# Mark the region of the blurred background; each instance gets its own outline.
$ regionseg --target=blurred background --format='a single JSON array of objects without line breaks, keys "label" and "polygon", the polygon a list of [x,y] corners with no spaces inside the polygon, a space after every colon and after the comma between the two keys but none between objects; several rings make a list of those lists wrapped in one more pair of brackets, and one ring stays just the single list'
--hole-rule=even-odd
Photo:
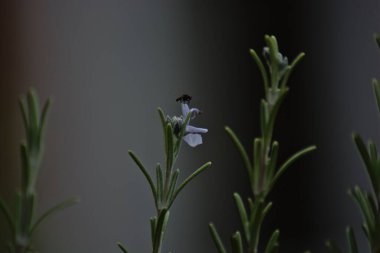
[{"label": "blurred background", "polygon": [[[248,52],[249,47],[261,52],[264,34],[276,34],[282,52],[292,60],[301,50],[307,55],[290,80],[291,91],[281,110],[274,136],[281,144],[280,152],[282,160],[305,145],[317,144],[318,150],[296,163],[284,176],[271,196],[274,206],[265,225],[264,239],[277,226],[281,229],[281,252],[324,251],[324,241],[330,237],[345,248],[344,227],[349,224],[355,226],[362,249],[368,251],[360,228],[361,218],[358,209],[346,190],[356,184],[368,187],[367,178],[350,136],[353,130],[380,143],[379,119],[371,86],[371,77],[380,77],[380,55],[372,37],[373,32],[380,31],[380,1],[337,0],[303,1],[298,0],[206,1],[184,1],[72,0],[60,1],[37,0],[33,1],[0,1],[0,194],[10,203],[19,182],[19,143],[24,136],[17,98],[31,86],[35,87],[43,100],[52,95],[54,103],[48,126],[46,156],[38,183],[40,212],[70,196],[81,196],[80,204],[57,215],[45,223],[36,234],[37,246],[41,252],[70,253],[89,252],[119,252],[115,244],[118,240],[126,244],[131,252],[150,252],[149,218],[154,215],[153,200],[146,181],[126,153],[132,148],[152,171],[157,161],[162,161],[163,147],[160,125],[155,107],[160,106],[170,114],[179,114],[180,109],[174,98],[184,93],[193,95],[192,105],[202,109],[205,113],[193,123],[210,130],[204,137],[204,144],[194,149],[184,145],[178,165],[184,177],[210,159],[214,165],[185,189],[173,207],[163,252],[216,252],[207,227],[210,220],[215,223],[227,244],[232,233],[240,229],[238,216],[231,194],[236,190],[245,197],[249,195],[248,181],[239,156],[223,129],[225,125],[230,125],[250,149],[253,138],[259,134],[259,100],[263,93],[259,72]],[[3,217],[0,217],[1,230],[0,241],[7,240]]]}]

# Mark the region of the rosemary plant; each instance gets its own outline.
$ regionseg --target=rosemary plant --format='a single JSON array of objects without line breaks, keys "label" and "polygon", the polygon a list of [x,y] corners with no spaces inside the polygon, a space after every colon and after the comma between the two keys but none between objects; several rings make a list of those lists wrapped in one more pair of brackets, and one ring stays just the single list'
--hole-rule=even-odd
[{"label": "rosemary plant", "polygon": [[27,253],[36,252],[33,246],[32,239],[35,232],[42,222],[55,213],[78,202],[78,198],[71,198],[53,207],[36,219],[35,214],[37,199],[36,184],[44,153],[44,135],[47,117],[51,103],[50,99],[46,101],[41,112],[39,106],[39,101],[38,97],[34,91],[30,90],[25,98],[20,98],[20,107],[26,135],[26,140],[22,142],[20,147],[21,155],[21,187],[16,196],[16,210],[12,212],[8,205],[0,198],[0,209],[5,217],[10,229],[12,238],[8,245],[8,253]]},{"label": "rosemary plant", "polygon": [[[367,239],[372,253],[380,253],[380,160],[376,145],[372,140],[368,140],[368,149],[359,134],[355,133],[353,135],[353,139],[363,162],[370,180],[370,183],[372,187],[372,192],[367,192],[363,190],[358,186],[355,186],[353,190],[349,190],[349,194],[354,198],[362,213],[364,221],[363,220],[362,228]],[[348,243],[348,248],[350,253],[358,253],[359,249],[356,240],[355,234],[351,226],[346,228],[346,235]],[[378,108],[380,113],[380,85],[377,79],[373,79],[373,87]],[[336,244],[329,240],[325,243],[327,248],[330,253],[340,253],[341,251]],[[375,41],[380,49],[380,37],[375,34]]]},{"label": "rosemary plant", "polygon": [[[273,203],[267,200],[268,195],[280,177],[288,168],[292,164],[298,159],[316,148],[315,146],[308,147],[298,152],[292,156],[281,165],[277,167],[277,158],[279,149],[279,145],[277,141],[273,141],[273,131],[276,118],[279,109],[289,90],[287,83],[290,75],[299,61],[304,57],[304,53],[299,54],[290,65],[288,59],[279,52],[277,41],[275,37],[266,35],[265,39],[267,46],[263,50],[263,55],[268,68],[265,68],[262,61],[255,51],[251,49],[250,53],[259,68],[264,83],[265,97],[261,101],[261,136],[255,139],[253,143],[253,160],[251,161],[246,150],[234,132],[228,127],[224,128],[238,150],[242,158],[245,167],[248,173],[252,193],[252,197],[248,197],[248,203],[249,209],[247,210],[241,197],[238,193],[234,193],[233,195],[241,220],[243,231],[243,235],[238,231],[232,235],[231,241],[233,253],[255,253],[259,252],[260,235],[263,222]],[[265,249],[265,253],[272,253],[277,252],[279,245],[278,241],[279,237],[279,230],[275,230],[266,245]],[[210,223],[209,228],[216,247],[219,253],[226,253],[227,251],[214,225]]]},{"label": "rosemary plant", "polygon": [[[169,218],[169,211],[177,196],[186,185],[199,174],[211,166],[211,162],[206,163],[196,170],[177,187],[177,181],[180,173],[179,169],[174,170],[175,164],[179,155],[182,142],[183,140],[192,147],[202,144],[202,133],[207,133],[208,129],[199,128],[189,125],[191,119],[194,119],[196,115],[200,114],[200,110],[194,108],[190,109],[189,105],[191,98],[189,95],[184,95],[176,99],[181,104],[182,116],[174,116],[172,117],[166,116],[162,109],[158,107],[158,112],[162,125],[163,131],[166,163],[163,169],[158,162],[156,168],[156,183],[154,183],[150,175],[140,160],[132,150],[127,151],[131,157],[143,174],[148,182],[153,195],[156,212],[156,215],[150,219],[152,250],[153,253],[160,253],[166,228]],[[127,253],[127,248],[118,242],[119,248],[125,253]]]}]

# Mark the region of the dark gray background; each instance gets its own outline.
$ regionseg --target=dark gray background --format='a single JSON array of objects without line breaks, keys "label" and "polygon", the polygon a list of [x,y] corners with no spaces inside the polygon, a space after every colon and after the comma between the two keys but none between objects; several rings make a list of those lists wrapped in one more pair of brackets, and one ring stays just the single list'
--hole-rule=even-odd
[{"label": "dark gray background", "polygon": [[[163,252],[216,252],[206,227],[210,220],[216,224],[227,244],[231,233],[240,228],[237,213],[233,204],[232,193],[238,190],[244,197],[249,194],[248,183],[240,158],[222,127],[229,124],[249,147],[258,132],[258,109],[262,88],[258,70],[248,54],[248,48],[262,49],[264,34],[276,34],[282,50],[291,59],[303,50],[308,55],[290,79],[291,92],[281,110],[275,133],[276,139],[280,141],[282,158],[309,144],[318,144],[318,150],[298,163],[284,176],[271,196],[275,204],[265,226],[265,236],[277,226],[281,229],[281,252],[300,252],[307,249],[322,253],[325,238],[334,238],[343,246],[345,224],[355,225],[362,243],[359,211],[345,191],[356,183],[367,187],[367,179],[350,137],[352,130],[359,131],[365,137],[380,141],[378,117],[370,83],[372,77],[379,76],[380,55],[372,39],[372,33],[380,30],[380,3],[374,0],[264,1],[177,1],[77,0],[55,1],[34,1],[1,1],[0,6],[0,119],[0,191],[6,200],[11,202],[19,173],[18,144],[23,135],[17,102],[18,95],[34,85],[44,100],[52,94],[55,101],[48,128],[46,158],[38,183],[40,212],[69,196],[80,196],[83,203],[56,216],[42,226],[36,238],[40,252],[118,252],[114,242],[123,241],[131,252],[149,252],[150,244],[148,219],[154,214],[153,203],[146,181],[126,153],[132,148],[152,171],[155,163],[162,160],[163,151],[160,124],[155,110],[158,105],[171,114],[180,113],[175,98],[184,92],[193,95],[193,104],[204,111],[204,115],[196,120],[197,125],[210,128],[203,145],[195,149],[184,146],[179,163],[183,177],[210,159],[214,165],[186,189],[174,205]],[[4,240],[6,236],[1,228],[0,237]]]}]

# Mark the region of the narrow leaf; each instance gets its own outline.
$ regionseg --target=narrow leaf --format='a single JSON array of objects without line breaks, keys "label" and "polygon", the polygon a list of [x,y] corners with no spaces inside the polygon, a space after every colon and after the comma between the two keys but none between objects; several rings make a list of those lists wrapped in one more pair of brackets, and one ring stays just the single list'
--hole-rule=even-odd
[{"label": "narrow leaf", "polygon": [[169,212],[167,209],[163,209],[160,214],[158,218],[157,225],[155,231],[155,237],[154,241],[153,248],[156,249],[161,245],[165,231],[166,226],[168,221],[169,216]]},{"label": "narrow leaf", "polygon": [[150,218],[151,231],[151,235],[152,245],[154,244],[155,235],[157,223],[157,217],[155,216]]},{"label": "narrow leaf", "polygon": [[37,95],[34,89],[30,89],[27,95],[27,101],[28,105],[29,113],[30,126],[35,130],[38,130],[39,126],[39,100]]},{"label": "narrow leaf", "polygon": [[278,241],[278,237],[279,239],[280,232],[279,230],[275,230],[272,234],[267,244],[265,251],[265,253],[273,253],[277,251],[279,246]]},{"label": "narrow leaf", "polygon": [[125,247],[126,246],[123,246],[119,241],[117,244],[120,250],[124,253],[128,253],[128,252]]},{"label": "narrow leaf", "polygon": [[[257,189],[260,187],[259,182],[261,178],[264,175],[261,175],[261,167],[263,164],[262,158],[263,147],[263,143],[262,139],[258,138],[255,138],[254,142],[254,146],[253,151],[254,151],[253,158],[253,171],[251,180],[251,184]],[[255,189],[254,193],[255,195],[256,191]]]},{"label": "narrow leaf", "polygon": [[157,202],[157,193],[153,182],[149,174],[146,170],[142,163],[141,162],[131,149],[128,152],[131,157],[137,165],[141,171],[143,173],[149,184],[154,198],[155,202]]},{"label": "narrow leaf", "polygon": [[158,163],[156,167],[156,181],[157,193],[156,191],[157,197],[157,201],[156,206],[158,209],[163,199],[163,179],[162,170],[159,163]]},{"label": "narrow leaf", "polygon": [[284,76],[281,82],[281,87],[286,87],[287,85],[288,80],[290,76],[295,68],[296,65],[304,58],[305,54],[303,52],[299,54],[292,62],[289,69]]},{"label": "narrow leaf", "polygon": [[231,128],[227,127],[224,128],[232,140],[239,152],[243,160],[245,166],[247,170],[249,175],[251,176],[252,166],[250,160],[246,151],[242,144],[236,135]]},{"label": "narrow leaf", "polygon": [[265,91],[267,92],[268,88],[269,88],[269,84],[268,75],[263,63],[260,58],[255,51],[256,50],[250,49],[250,53],[255,62],[258,67],[261,74],[262,79],[263,79]]},{"label": "narrow leaf", "polygon": [[349,253],[359,253],[357,244],[356,240],[355,235],[351,227],[348,227],[346,231],[346,234],[349,245]]},{"label": "narrow leaf", "polygon": [[308,153],[316,149],[316,146],[310,146],[298,152],[289,158],[279,169],[275,175],[272,181],[270,189],[274,186],[277,181],[286,170],[291,165],[297,160]]},{"label": "narrow leaf", "polygon": [[166,127],[166,119],[165,115],[163,111],[159,106],[157,109],[160,119],[160,123],[161,122],[164,133],[165,135]]},{"label": "narrow leaf", "polygon": [[[278,153],[279,147],[279,143],[276,141],[274,141],[272,145],[270,157],[269,164],[267,168],[267,180],[270,182],[272,180],[275,170],[277,163]],[[266,185],[268,185],[267,183]]]},{"label": "narrow leaf", "polygon": [[44,106],[42,111],[40,123],[39,136],[39,141],[42,142],[42,140],[44,132],[46,125],[47,117],[50,110],[51,105],[52,101],[49,97]]},{"label": "narrow leaf", "polygon": [[243,253],[243,245],[240,233],[238,230],[232,237],[231,239],[232,247],[232,252],[235,253]]},{"label": "narrow leaf", "polygon": [[[274,36],[265,35],[265,37],[266,43],[269,49],[270,59],[271,67],[271,71],[272,77],[275,76],[277,76],[277,67],[275,67],[278,63],[277,59],[278,47],[277,42]],[[273,85],[272,88],[274,88]]]},{"label": "narrow leaf", "polygon": [[375,192],[379,188],[377,184],[376,176],[374,175],[371,160],[366,148],[366,147],[362,139],[358,134],[354,133],[353,136],[354,141],[362,159],[363,163],[364,163],[371,181]]},{"label": "narrow leaf", "polygon": [[246,240],[249,241],[250,237],[249,222],[245,206],[239,194],[238,193],[234,193],[233,195],[236,205],[238,209],[241,221],[245,234]]},{"label": "narrow leaf", "polygon": [[161,124],[162,126],[164,138],[165,146],[165,156],[166,158],[168,154],[166,153],[168,148],[167,146],[168,144],[167,145],[166,129],[166,124],[167,124],[164,112],[163,111],[159,106],[157,109],[160,119]]},{"label": "narrow leaf", "polygon": [[376,34],[375,32],[374,37],[375,41],[378,47],[379,49],[380,47],[380,38],[379,34]]},{"label": "narrow leaf", "polygon": [[21,176],[22,180],[21,181],[22,189],[25,193],[31,180],[31,174],[28,156],[28,152],[27,148],[26,143],[22,143],[20,146],[21,164],[22,171],[21,172]]},{"label": "narrow leaf", "polygon": [[199,174],[203,172],[205,170],[210,167],[212,163],[211,162],[207,162],[189,176],[189,177],[184,180],[175,192],[171,201],[168,207],[169,208],[170,208],[176,198],[183,188],[193,179]]},{"label": "narrow leaf", "polygon": [[167,168],[167,172],[171,173],[171,171],[174,159],[174,149],[173,136],[173,132],[171,124],[168,123],[166,126],[166,130],[167,146],[167,152],[166,150],[167,157],[166,162]]},{"label": "narrow leaf", "polygon": [[0,198],[0,210],[3,214],[8,224],[9,228],[10,228],[12,233],[10,234],[14,235],[16,229],[15,227],[16,225],[13,218],[9,208],[5,202],[4,202],[2,198]]},{"label": "narrow leaf", "polygon": [[28,110],[27,106],[26,101],[24,98],[20,98],[19,101],[19,105],[22,116],[23,121],[26,133],[28,131],[30,124],[28,114]]},{"label": "narrow leaf", "polygon": [[215,224],[210,223],[209,225],[209,229],[211,234],[216,247],[219,253],[226,253],[226,250],[218,233],[214,225]]},{"label": "narrow leaf", "polygon": [[375,211],[377,210],[372,210],[371,205],[369,202],[368,198],[366,196],[358,186],[357,185],[351,193],[353,195],[361,210],[364,218],[368,227],[369,231],[370,234],[374,233],[375,229]]},{"label": "narrow leaf", "polygon": [[170,204],[172,197],[173,199],[173,194],[174,194],[178,178],[180,172],[178,168],[173,174],[172,177],[169,188],[168,197],[168,201]]},{"label": "narrow leaf", "polygon": [[263,210],[261,217],[262,220],[264,220],[264,219],[271,209],[273,205],[273,204],[274,203],[271,202],[267,203],[267,204]]},{"label": "narrow leaf", "polygon": [[80,202],[79,198],[70,198],[53,207],[43,214],[34,224],[31,228],[30,233],[31,235],[37,229],[39,225],[49,217],[57,213],[62,210],[72,206]]},{"label": "narrow leaf", "polygon": [[380,85],[377,79],[373,79],[373,87],[374,91],[377,104],[379,112],[380,112]]}]

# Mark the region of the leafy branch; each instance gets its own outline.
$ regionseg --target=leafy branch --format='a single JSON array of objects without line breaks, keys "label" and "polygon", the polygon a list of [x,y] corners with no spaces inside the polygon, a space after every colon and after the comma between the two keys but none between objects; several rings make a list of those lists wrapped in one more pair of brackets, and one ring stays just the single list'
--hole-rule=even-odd
[{"label": "leafy branch", "polygon": [[[367,146],[366,145],[360,135],[353,133],[353,139],[357,149],[366,169],[372,189],[372,192],[366,192],[358,186],[348,192],[354,199],[362,213],[363,219],[362,229],[368,241],[372,253],[380,253],[380,158],[376,146],[373,141],[369,140]],[[349,253],[359,253],[359,251],[354,233],[352,227],[347,227],[346,234],[348,245]],[[380,84],[375,78],[373,81],[373,88],[378,108],[380,113]],[[331,253],[337,253],[342,251],[330,240],[326,242],[327,250]],[[380,37],[375,34],[375,42],[380,49]]]},{"label": "leafy branch", "polygon": [[[252,197],[248,198],[248,209],[238,193],[234,193],[234,198],[239,214],[243,230],[243,235],[238,231],[231,236],[232,253],[244,253],[244,244],[247,253],[257,253],[259,248],[261,228],[266,216],[271,209],[272,203],[266,200],[268,195],[278,180],[295,161],[317,148],[313,146],[308,147],[298,152],[285,161],[282,165],[278,166],[277,161],[279,146],[278,142],[272,140],[274,127],[278,112],[289,90],[287,83],[289,78],[295,67],[304,56],[304,52],[298,55],[290,65],[288,59],[279,52],[277,41],[275,37],[266,35],[265,40],[268,47],[264,47],[263,54],[267,67],[255,51],[251,49],[250,53],[259,69],[263,80],[264,86],[265,96],[261,101],[260,114],[261,132],[261,136],[254,140],[253,151],[253,158],[249,157],[248,153],[237,136],[231,128],[227,127],[225,129],[241,156],[244,166],[248,173],[250,186],[252,191]],[[265,253],[273,253],[278,251],[280,230],[275,230],[267,243],[265,247]],[[226,253],[227,251],[213,223],[209,223],[209,230],[219,253]]]},{"label": "leafy branch", "polygon": [[51,104],[50,98],[46,101],[41,112],[37,94],[31,89],[27,94],[26,98],[22,97],[19,102],[21,112],[26,134],[26,140],[22,142],[20,146],[21,162],[21,189],[17,192],[16,199],[17,207],[13,214],[7,204],[0,198],[0,211],[5,217],[11,232],[12,239],[8,246],[8,253],[25,253],[32,252],[32,237],[35,232],[42,222],[52,215],[62,210],[79,202],[79,198],[73,198],[65,201],[53,207],[37,218],[35,212],[37,201],[36,185],[40,168],[44,153],[44,143],[43,139],[48,115]]}]

